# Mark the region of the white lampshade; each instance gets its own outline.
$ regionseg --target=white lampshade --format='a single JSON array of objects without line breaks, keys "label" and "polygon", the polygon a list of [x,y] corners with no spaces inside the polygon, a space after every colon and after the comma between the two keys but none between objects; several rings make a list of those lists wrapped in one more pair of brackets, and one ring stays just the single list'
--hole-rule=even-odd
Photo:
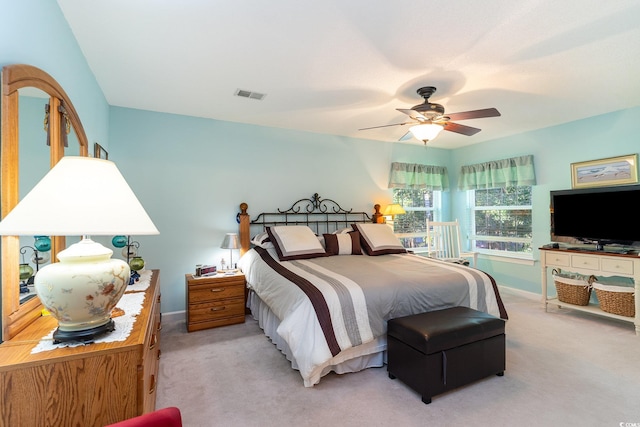
[{"label": "white lampshade", "polygon": [[53,236],[82,235],[83,239],[57,254],[60,262],[50,264],[40,270],[35,277],[35,290],[42,303],[58,322],[58,329],[53,333],[54,342],[71,341],[92,341],[95,337],[114,330],[115,324],[111,317],[111,311],[123,295],[130,280],[130,267],[125,261],[110,258],[113,251],[89,239],[88,235],[134,235],[159,234],[157,229],[113,162],[96,158],[68,156],[61,159],[0,223],[0,235],[36,235]]},{"label": "white lampshade", "polygon": [[138,235],[159,234],[159,232],[113,162],[97,158],[64,156],[0,223],[0,235],[46,235],[50,236],[97,235]]},{"label": "white lampshade", "polygon": [[432,140],[445,128],[441,125],[431,123],[412,126],[409,130],[416,139],[422,141],[426,144],[428,141]]}]

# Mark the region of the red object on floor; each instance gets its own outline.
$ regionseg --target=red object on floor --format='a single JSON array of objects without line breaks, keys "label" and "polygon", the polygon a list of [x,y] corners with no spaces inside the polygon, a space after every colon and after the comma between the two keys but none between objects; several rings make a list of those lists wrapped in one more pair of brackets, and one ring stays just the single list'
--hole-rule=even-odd
[{"label": "red object on floor", "polygon": [[105,426],[106,427],[182,427],[181,413],[177,407],[169,407],[161,409],[152,412]]}]

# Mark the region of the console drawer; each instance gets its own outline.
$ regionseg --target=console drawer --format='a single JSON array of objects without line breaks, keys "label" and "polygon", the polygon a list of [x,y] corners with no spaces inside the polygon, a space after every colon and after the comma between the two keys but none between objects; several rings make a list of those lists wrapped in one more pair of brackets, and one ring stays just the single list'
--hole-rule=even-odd
[{"label": "console drawer", "polygon": [[632,260],[624,259],[615,259],[603,258],[601,264],[602,262],[602,271],[604,272],[613,273],[621,275],[634,275],[634,264]]},{"label": "console drawer", "polygon": [[545,251],[545,256],[546,264],[550,266],[564,267],[568,267],[571,265],[570,260],[570,256],[565,253],[561,253],[550,251]]},{"label": "console drawer", "polygon": [[571,255],[571,267],[577,267],[583,269],[593,270],[597,271],[600,270],[600,262],[599,258],[595,257],[584,256],[578,255]]}]

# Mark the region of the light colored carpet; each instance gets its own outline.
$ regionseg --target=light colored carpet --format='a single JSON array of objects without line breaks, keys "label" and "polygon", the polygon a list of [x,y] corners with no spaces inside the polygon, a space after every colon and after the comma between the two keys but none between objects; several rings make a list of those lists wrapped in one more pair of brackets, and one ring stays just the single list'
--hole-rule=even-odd
[{"label": "light colored carpet", "polygon": [[328,374],[314,388],[305,388],[299,374],[262,333],[250,315],[245,324],[187,333],[183,316],[164,316],[162,335],[162,355],[157,396],[157,407],[176,406],[180,408],[185,427],[232,426],[530,426],[640,426],[640,336],[635,336],[633,324],[554,307],[545,313],[540,302],[529,295],[508,289],[501,289],[510,318],[506,325],[507,365],[504,377],[493,376],[434,398],[430,405],[423,404],[419,395],[399,381],[389,379],[385,367],[344,375]]}]

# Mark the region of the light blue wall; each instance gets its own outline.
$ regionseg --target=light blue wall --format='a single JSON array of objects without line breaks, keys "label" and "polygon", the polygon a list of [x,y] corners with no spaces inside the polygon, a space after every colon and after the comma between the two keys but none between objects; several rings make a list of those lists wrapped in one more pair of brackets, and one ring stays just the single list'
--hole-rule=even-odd
[{"label": "light blue wall", "polygon": [[415,145],[396,144],[239,124],[199,118],[112,107],[110,114],[111,151],[110,158],[114,159],[160,231],[160,236],[136,236],[141,245],[141,253],[150,268],[162,269],[163,312],[184,309],[184,274],[194,272],[195,263],[219,265],[222,257],[229,261],[229,251],[219,248],[225,233],[239,230],[235,218],[240,203],[248,202],[250,215],[290,207],[297,199],[310,198],[316,191],[321,197],[333,199],[345,208],[372,213],[375,202],[386,206],[391,200],[391,191],[387,189],[391,161],[426,163],[447,166],[452,152]]}]

